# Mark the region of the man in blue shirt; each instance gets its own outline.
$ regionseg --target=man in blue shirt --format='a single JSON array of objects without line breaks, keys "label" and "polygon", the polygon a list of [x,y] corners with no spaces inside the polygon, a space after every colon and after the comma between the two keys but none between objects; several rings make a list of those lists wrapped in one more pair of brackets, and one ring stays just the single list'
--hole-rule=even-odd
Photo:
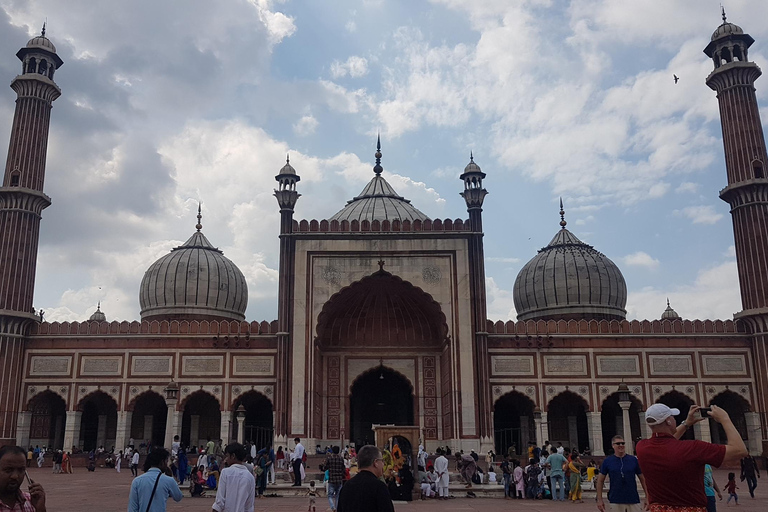
[{"label": "man in blue shirt", "polygon": [[550,471],[551,491],[553,501],[565,501],[564,470],[564,465],[568,462],[564,455],[560,454],[558,448],[552,447],[551,452],[546,460],[545,465]]},{"label": "man in blue shirt", "polygon": [[645,504],[641,507],[635,476],[637,476],[647,497],[645,478],[642,474],[636,457],[626,454],[626,445],[623,436],[616,435],[612,439],[612,445],[615,453],[603,460],[596,483],[597,503],[598,509],[602,512],[607,511],[602,496],[603,486],[607,475],[610,481],[610,486],[608,494],[608,499],[614,512],[640,512],[645,509]]},{"label": "man in blue shirt", "polygon": [[131,486],[129,499],[128,512],[145,512],[149,506],[149,512],[165,512],[167,500],[170,496],[177,502],[181,501],[182,495],[178,485],[173,477],[169,468],[170,454],[166,449],[156,448],[149,453],[144,465],[144,474],[134,479]]}]

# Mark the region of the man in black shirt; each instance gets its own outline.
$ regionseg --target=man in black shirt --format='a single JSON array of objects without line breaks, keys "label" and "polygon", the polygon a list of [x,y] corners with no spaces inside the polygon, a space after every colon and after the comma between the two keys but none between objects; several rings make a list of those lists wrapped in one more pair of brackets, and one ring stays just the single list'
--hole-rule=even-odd
[{"label": "man in black shirt", "polygon": [[395,512],[386,484],[379,479],[383,475],[384,462],[380,450],[374,446],[366,445],[359,450],[357,456],[359,473],[344,484],[339,495],[337,512]]}]

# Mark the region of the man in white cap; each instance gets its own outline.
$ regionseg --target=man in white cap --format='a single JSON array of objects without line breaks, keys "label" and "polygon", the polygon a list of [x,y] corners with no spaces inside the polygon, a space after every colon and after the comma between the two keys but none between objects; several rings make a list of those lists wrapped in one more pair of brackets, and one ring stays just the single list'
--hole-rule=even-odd
[{"label": "man in white cap", "polygon": [[674,416],[681,414],[679,410],[660,403],[650,405],[645,414],[645,420],[652,432],[651,438],[639,442],[636,447],[637,458],[646,480],[648,493],[647,500],[650,512],[705,512],[707,503],[704,487],[704,469],[706,464],[716,467],[735,464],[748,453],[744,443],[726,411],[712,404],[708,415],[723,426],[727,439],[727,445],[720,445],[699,441],[681,441],[680,439],[687,429],[708,418],[697,414],[701,407],[697,405],[691,406],[686,419],[678,427]]}]

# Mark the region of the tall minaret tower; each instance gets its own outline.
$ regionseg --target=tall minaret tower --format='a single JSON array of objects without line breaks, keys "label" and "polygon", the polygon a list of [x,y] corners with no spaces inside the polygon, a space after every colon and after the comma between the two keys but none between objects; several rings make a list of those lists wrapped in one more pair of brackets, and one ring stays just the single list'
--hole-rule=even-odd
[{"label": "tall minaret tower", "polygon": [[290,358],[292,339],[290,330],[293,323],[293,290],[295,275],[295,241],[292,236],[294,208],[300,195],[296,189],[296,183],[301,179],[286,157],[286,163],[275,178],[280,187],[273,192],[280,206],[281,223],[279,239],[280,243],[278,306],[278,345],[276,370],[277,384],[275,391],[275,402],[273,408],[275,412],[275,444],[280,443],[286,445],[290,431],[288,416],[291,376]]},{"label": "tall minaret tower", "polygon": [[483,186],[483,180],[486,176],[475,162],[471,153],[470,160],[460,178],[464,182],[465,188],[461,195],[465,200],[469,217],[470,228],[472,232],[469,239],[469,254],[472,319],[474,338],[475,378],[478,402],[476,409],[478,416],[478,432],[481,444],[481,453],[493,449],[493,426],[490,413],[493,406],[491,399],[487,345],[488,335],[486,331],[487,312],[484,259],[482,215],[482,207],[487,191]]},{"label": "tall minaret tower", "polygon": [[19,409],[24,340],[30,325],[39,319],[32,307],[41,212],[52,203],[43,190],[50,117],[52,103],[62,92],[53,80],[55,71],[63,64],[54,46],[45,36],[45,25],[41,35],[33,38],[16,55],[22,62],[22,72],[10,84],[17,95],[16,106],[4,176],[0,190],[0,384],[0,445],[15,443],[17,418]]},{"label": "tall minaret tower", "polygon": [[753,82],[762,74],[760,68],[748,59],[748,49],[755,41],[739,27],[727,21],[724,9],[722,13],[723,22],[713,33],[711,41],[704,51],[713,60],[715,68],[706,80],[707,85],[717,92],[721,118],[727,176],[727,185],[719,194],[731,207],[738,270],[743,310],[734,316],[742,320],[755,338],[755,366],[758,372],[758,400],[755,409],[762,412],[768,411],[768,318],[768,180],[766,176],[768,156]]}]

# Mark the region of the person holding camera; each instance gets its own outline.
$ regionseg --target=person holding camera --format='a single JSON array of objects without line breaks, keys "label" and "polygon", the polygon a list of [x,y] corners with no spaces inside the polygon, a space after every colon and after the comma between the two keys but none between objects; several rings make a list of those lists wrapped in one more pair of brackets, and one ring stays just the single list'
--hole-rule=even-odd
[{"label": "person holding camera", "polygon": [[[704,484],[704,472],[706,463],[716,467],[735,464],[748,453],[744,443],[726,411],[714,405],[698,414],[703,408],[697,405],[692,405],[685,420],[678,426],[674,418],[680,411],[659,402],[650,406],[645,413],[645,419],[652,432],[651,438],[639,442],[636,447],[637,458],[647,483],[647,493],[648,507],[651,512],[684,512],[705,510],[707,506]],[[719,445],[697,440],[680,440],[686,430],[709,417],[722,425],[727,437],[727,445]]]}]

